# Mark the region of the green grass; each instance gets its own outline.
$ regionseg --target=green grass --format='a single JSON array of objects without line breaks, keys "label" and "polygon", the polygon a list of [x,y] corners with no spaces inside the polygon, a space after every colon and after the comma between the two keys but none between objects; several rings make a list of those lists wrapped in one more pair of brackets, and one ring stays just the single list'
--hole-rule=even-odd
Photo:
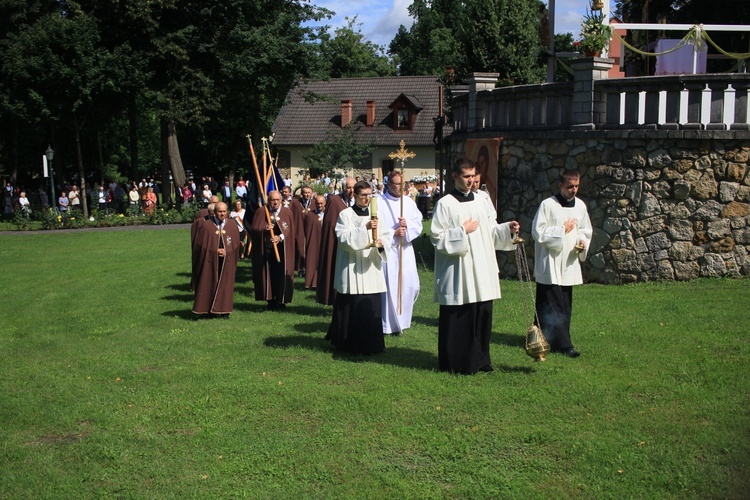
[{"label": "green grass", "polygon": [[254,498],[563,498],[746,498],[750,475],[750,381],[747,309],[750,280],[702,280],[686,283],[653,283],[622,287],[589,285],[574,289],[573,341],[583,356],[573,360],[553,354],[546,363],[534,363],[523,352],[523,336],[527,326],[518,282],[503,281],[503,299],[495,303],[492,354],[495,373],[460,377],[437,371],[437,306],[432,300],[432,274],[420,267],[422,289],[412,328],[399,338],[386,338],[387,352],[366,359],[339,355],[323,339],[331,311],[315,304],[314,295],[299,288],[285,313],[270,313],[252,299],[249,262],[240,263],[235,309],[230,320],[191,320],[188,227],[109,232],[51,232],[0,236],[3,277],[0,293],[0,498],[133,498],[246,496]]}]

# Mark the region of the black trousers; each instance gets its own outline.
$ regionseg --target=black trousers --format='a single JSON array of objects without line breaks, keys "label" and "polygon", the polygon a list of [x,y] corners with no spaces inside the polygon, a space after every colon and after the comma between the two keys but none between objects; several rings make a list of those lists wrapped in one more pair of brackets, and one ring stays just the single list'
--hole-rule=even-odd
[{"label": "black trousers", "polygon": [[552,350],[566,350],[573,347],[570,336],[570,328],[572,308],[572,286],[548,285],[536,283],[536,312],[538,320],[536,323],[541,329]]},{"label": "black trousers", "polygon": [[438,346],[439,370],[465,374],[472,374],[492,366],[489,353],[492,325],[492,301],[486,301],[461,305],[441,305],[439,309]]},{"label": "black trousers", "polygon": [[335,300],[332,318],[326,337],[337,349],[356,354],[375,354],[385,350],[385,344],[382,323],[381,300],[383,294],[350,294],[338,293]]}]

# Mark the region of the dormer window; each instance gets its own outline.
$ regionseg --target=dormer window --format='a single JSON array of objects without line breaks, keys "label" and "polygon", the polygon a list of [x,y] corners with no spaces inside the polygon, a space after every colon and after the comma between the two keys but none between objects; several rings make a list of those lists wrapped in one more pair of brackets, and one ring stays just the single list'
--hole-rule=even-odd
[{"label": "dormer window", "polygon": [[411,128],[410,111],[407,109],[396,109],[397,116],[397,120],[396,129],[403,129],[410,130]]},{"label": "dormer window", "polygon": [[398,98],[388,107],[393,110],[393,131],[410,131],[414,130],[418,113],[424,108],[416,97],[404,94],[400,94]]}]

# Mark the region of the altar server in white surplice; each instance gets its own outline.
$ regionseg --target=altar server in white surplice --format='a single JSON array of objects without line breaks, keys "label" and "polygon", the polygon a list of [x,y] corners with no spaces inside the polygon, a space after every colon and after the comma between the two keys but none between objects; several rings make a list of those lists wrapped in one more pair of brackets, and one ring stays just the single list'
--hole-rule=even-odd
[{"label": "altar server in white surplice", "polygon": [[[381,230],[378,219],[371,218],[370,207],[372,189],[367,181],[359,181],[354,186],[355,205],[341,211],[334,229],[338,242],[335,264],[334,286],[337,292],[331,321],[326,338],[338,349],[355,354],[375,354],[385,349],[382,321],[381,297],[387,289],[382,263],[388,258],[392,236],[387,228]],[[373,240],[373,229],[377,229],[377,240]]]},{"label": "altar server in white surplice", "polygon": [[575,170],[566,170],[559,175],[560,193],[543,201],[539,208],[532,224],[532,236],[535,241],[535,255],[534,274],[537,285],[536,298],[536,308],[539,325],[552,350],[574,358],[580,355],[574,348],[570,338],[570,325],[572,309],[572,286],[583,284],[580,262],[586,259],[593,233],[592,227],[585,203],[576,197],[580,182],[580,173]]},{"label": "altar server in white surplice", "polygon": [[436,249],[435,260],[435,281],[434,292],[435,300],[440,303],[438,340],[439,370],[468,374],[480,371],[492,371],[489,349],[492,324],[492,301],[500,298],[499,271],[494,250],[512,250],[514,235],[521,229],[517,221],[499,224],[493,219],[485,198],[475,197],[471,190],[475,174],[475,166],[471,160],[459,159],[453,166],[452,175],[455,187],[451,193],[441,197],[435,207],[431,227],[431,239]]},{"label": "altar server in white surplice", "polygon": [[[387,284],[387,291],[382,298],[383,330],[385,334],[399,334],[411,326],[413,307],[419,294],[420,286],[415,255],[412,243],[422,233],[422,215],[414,201],[408,196],[402,196],[402,173],[394,171],[388,176],[387,191],[378,198],[378,207],[379,227],[390,230],[392,234],[391,249],[384,266]],[[399,274],[401,281],[401,314],[398,314],[399,290]],[[403,197],[403,217],[401,217],[401,205]]]}]

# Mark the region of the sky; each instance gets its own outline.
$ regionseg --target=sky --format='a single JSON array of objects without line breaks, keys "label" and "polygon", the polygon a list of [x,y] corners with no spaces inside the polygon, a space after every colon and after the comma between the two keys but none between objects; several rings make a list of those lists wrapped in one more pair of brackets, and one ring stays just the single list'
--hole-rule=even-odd
[{"label": "sky", "polygon": [[[395,35],[400,25],[410,27],[413,21],[410,17],[407,10],[412,0],[311,0],[312,4],[334,11],[337,15],[332,19],[319,24],[329,24],[333,29],[346,25],[345,17],[352,18],[356,16],[362,32],[368,40],[387,47]],[[586,0],[556,0],[555,4],[556,12],[556,33],[564,33],[571,32],[577,39],[579,32],[581,19],[588,4]]]}]

